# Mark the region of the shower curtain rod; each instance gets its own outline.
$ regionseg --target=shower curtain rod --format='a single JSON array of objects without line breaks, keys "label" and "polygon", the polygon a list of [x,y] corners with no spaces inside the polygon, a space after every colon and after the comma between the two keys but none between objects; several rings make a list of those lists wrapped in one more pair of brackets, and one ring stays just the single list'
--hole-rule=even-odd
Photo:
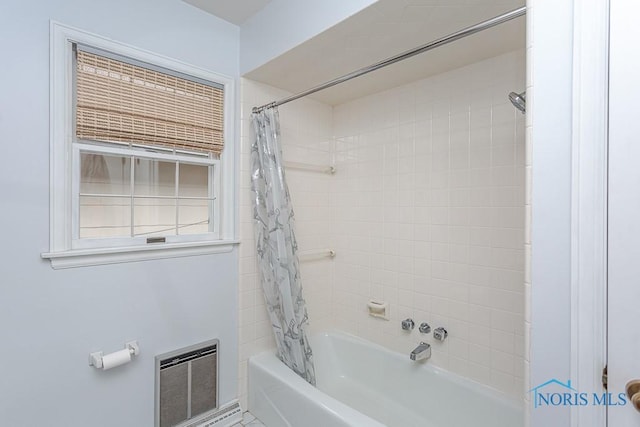
[{"label": "shower curtain rod", "polygon": [[276,107],[350,80],[411,57],[447,44],[460,39],[511,20],[526,14],[526,6],[524,6],[493,18],[463,29],[413,49],[404,52],[363,68],[357,70],[304,91],[276,101],[258,107],[254,107],[252,111],[256,113],[268,108]]}]

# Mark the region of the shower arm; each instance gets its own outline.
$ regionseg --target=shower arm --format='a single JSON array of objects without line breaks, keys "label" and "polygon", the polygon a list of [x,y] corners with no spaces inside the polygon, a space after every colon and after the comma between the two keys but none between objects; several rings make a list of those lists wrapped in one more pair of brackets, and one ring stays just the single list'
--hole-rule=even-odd
[{"label": "shower arm", "polygon": [[256,113],[268,108],[276,107],[331,87],[409,58],[455,41],[517,18],[526,14],[526,5],[522,7],[450,34],[413,49],[404,52],[371,65],[367,66],[304,91],[276,101],[258,107],[254,107],[252,111]]}]

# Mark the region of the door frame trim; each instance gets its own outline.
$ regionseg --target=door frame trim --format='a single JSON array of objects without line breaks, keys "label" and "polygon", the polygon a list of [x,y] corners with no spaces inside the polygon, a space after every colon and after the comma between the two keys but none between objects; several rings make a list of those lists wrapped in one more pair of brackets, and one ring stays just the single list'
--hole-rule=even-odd
[{"label": "door frame trim", "polygon": [[[572,140],[571,291],[571,376],[581,391],[602,391],[602,370],[607,361],[607,198],[608,172],[608,79],[609,57],[609,0],[582,0],[574,2],[573,89]],[[606,427],[606,406],[573,406],[571,410],[571,426],[576,427]]]}]

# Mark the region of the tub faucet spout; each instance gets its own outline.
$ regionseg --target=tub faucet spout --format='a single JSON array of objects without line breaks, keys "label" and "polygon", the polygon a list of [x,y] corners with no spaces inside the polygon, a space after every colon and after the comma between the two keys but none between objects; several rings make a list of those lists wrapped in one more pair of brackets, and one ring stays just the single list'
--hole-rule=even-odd
[{"label": "tub faucet spout", "polygon": [[414,361],[426,360],[431,357],[431,347],[429,343],[421,342],[410,354],[410,359]]}]

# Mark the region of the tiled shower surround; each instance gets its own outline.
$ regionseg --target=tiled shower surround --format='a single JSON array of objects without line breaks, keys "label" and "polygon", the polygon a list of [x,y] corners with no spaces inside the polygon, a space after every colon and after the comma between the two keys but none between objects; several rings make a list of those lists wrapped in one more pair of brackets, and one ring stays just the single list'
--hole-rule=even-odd
[{"label": "tiled shower surround", "polygon": [[[524,278],[524,116],[511,105],[506,95],[511,91],[523,91],[525,83],[524,55],[523,51],[504,55],[339,106],[334,109],[335,160],[338,172],[332,182],[331,194],[333,241],[336,250],[333,307],[336,327],[407,354],[425,337],[415,329],[409,334],[401,330],[399,321],[410,316],[418,323],[426,321],[433,327],[445,326],[450,336],[443,344],[426,337],[433,347],[432,363],[516,396],[522,393],[524,340],[523,336]],[[370,298],[390,303],[391,321],[370,318],[365,305]]]},{"label": "tiled shower surround", "polygon": [[[280,107],[285,159],[322,165],[335,164],[337,172],[334,176],[291,170],[286,171],[297,217],[297,231],[301,251],[335,249],[337,257],[302,263],[303,282],[313,330],[336,328],[407,354],[421,341],[431,342],[434,353],[428,362],[494,387],[521,401],[523,389],[524,323],[524,288],[525,158],[524,117],[507,101],[508,92],[525,90],[525,52],[520,50],[334,107],[306,99]],[[267,102],[286,94],[267,86],[246,80],[242,81],[242,162],[240,340],[240,390],[246,407],[246,359],[252,354],[274,345],[255,273],[249,185],[249,107]],[[410,334],[401,330],[400,320],[409,317],[434,327],[444,326],[450,334],[445,343],[435,342],[432,336],[419,334],[417,326]],[[389,302],[391,320],[376,319],[367,314],[368,300]]]}]

